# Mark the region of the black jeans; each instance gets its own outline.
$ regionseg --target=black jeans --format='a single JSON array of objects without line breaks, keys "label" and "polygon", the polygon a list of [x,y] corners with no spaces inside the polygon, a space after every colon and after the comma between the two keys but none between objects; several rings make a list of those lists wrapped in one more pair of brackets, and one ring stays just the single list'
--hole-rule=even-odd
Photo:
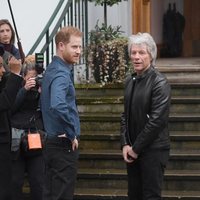
[{"label": "black jeans", "polygon": [[10,188],[11,182],[11,158],[10,147],[10,143],[0,143],[0,200],[10,200],[11,198],[11,186]]},{"label": "black jeans", "polygon": [[158,150],[150,150],[140,154],[138,158],[139,159],[135,160],[132,164],[127,164],[128,182],[128,194],[129,200],[161,200],[161,193],[164,174],[164,170],[168,161],[169,157],[169,150],[162,150],[156,149]]},{"label": "black jeans", "polygon": [[72,151],[72,147],[71,142],[69,139],[65,138],[60,138],[56,137],[54,138],[47,138],[44,151],[45,169],[45,184],[44,191],[43,200],[73,200],[74,189],[76,180],[77,172],[77,166],[78,162],[79,152],[78,150]]},{"label": "black jeans", "polygon": [[44,162],[42,154],[34,156],[26,157],[25,157],[21,154],[20,154],[17,160],[13,160],[12,163],[12,200],[23,200],[23,195],[22,191],[24,183],[25,172],[27,172],[29,184],[30,186],[30,194],[31,200],[42,200],[44,181]]}]

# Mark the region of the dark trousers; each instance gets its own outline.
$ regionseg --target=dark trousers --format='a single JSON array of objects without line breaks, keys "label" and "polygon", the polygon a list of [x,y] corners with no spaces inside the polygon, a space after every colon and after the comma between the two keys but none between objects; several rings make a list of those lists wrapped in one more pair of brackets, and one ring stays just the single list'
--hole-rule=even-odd
[{"label": "dark trousers", "polygon": [[45,146],[44,154],[45,166],[45,184],[44,191],[43,200],[73,200],[73,197],[75,184],[77,172],[77,166],[79,153],[78,150],[72,151],[71,142],[69,139],[65,138],[60,138],[54,137],[56,138],[47,138]]},{"label": "dark trousers", "polygon": [[169,150],[150,150],[143,153],[141,153],[137,160],[136,160],[131,164],[127,164],[128,182],[128,194],[129,200],[161,200],[161,193],[164,174],[164,170],[168,161],[169,157]]},{"label": "dark trousers", "polygon": [[22,191],[24,183],[25,177],[25,171],[27,174],[28,180],[30,188],[30,194],[31,200],[42,200],[43,191],[44,179],[44,163],[42,154],[34,156],[26,157],[24,157],[21,153],[17,159],[18,160],[13,160],[12,163],[12,200],[23,200],[23,193]]},{"label": "dark trousers", "polygon": [[11,200],[11,165],[11,158],[10,147],[10,143],[0,143],[0,200]]}]

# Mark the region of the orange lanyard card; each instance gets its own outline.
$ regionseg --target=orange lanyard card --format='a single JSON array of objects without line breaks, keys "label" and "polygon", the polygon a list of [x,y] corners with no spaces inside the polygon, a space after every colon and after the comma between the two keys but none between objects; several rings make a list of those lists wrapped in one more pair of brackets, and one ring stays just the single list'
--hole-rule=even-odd
[{"label": "orange lanyard card", "polygon": [[42,147],[42,145],[40,135],[39,133],[29,133],[28,136],[28,141],[29,149],[41,149]]}]

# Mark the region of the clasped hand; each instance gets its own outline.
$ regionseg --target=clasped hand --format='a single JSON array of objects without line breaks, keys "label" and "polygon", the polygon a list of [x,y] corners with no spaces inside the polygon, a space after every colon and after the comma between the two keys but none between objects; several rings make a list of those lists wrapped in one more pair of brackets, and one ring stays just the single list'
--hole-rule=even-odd
[{"label": "clasped hand", "polygon": [[138,155],[138,154],[135,153],[130,145],[125,145],[123,148],[122,152],[123,154],[124,161],[128,163],[132,163],[133,161],[137,159]]}]

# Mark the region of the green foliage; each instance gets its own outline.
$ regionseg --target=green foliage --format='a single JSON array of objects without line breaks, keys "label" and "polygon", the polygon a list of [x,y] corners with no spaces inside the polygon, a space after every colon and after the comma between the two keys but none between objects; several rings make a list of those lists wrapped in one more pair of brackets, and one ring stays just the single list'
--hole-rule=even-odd
[{"label": "green foliage", "polygon": [[110,25],[108,27],[103,23],[101,27],[98,24],[98,20],[97,23],[95,27],[95,30],[92,30],[89,34],[89,40],[91,44],[93,43],[97,44],[102,42],[105,41],[112,40],[116,38],[119,38],[123,32],[123,31],[119,30],[121,29],[121,26],[113,27]]},{"label": "green foliage", "polygon": [[90,42],[86,49],[86,57],[87,65],[91,70],[94,78],[97,83],[104,85],[108,83],[119,83],[123,82],[126,74],[129,68],[128,45],[128,39],[122,36],[122,31],[120,30],[121,26],[114,27],[110,27],[112,26],[107,27],[103,23],[101,27],[97,24],[94,31],[93,29],[89,34],[89,38]]},{"label": "green foliage", "polygon": [[119,83],[123,82],[127,71],[129,70],[128,42],[128,39],[122,36],[123,31],[120,30],[122,26],[112,27],[111,25],[107,26],[107,17],[106,19],[107,13],[106,6],[112,6],[122,1],[123,0],[88,0],[93,3],[94,1],[95,5],[99,5],[104,6],[104,22],[100,27],[98,24],[98,20],[94,30],[89,33],[89,44],[86,48],[86,61],[87,65],[90,69],[96,82],[104,85],[108,83]]},{"label": "green foliage", "polygon": [[115,4],[117,4],[123,0],[89,0],[90,2],[94,2],[96,6],[97,5],[101,5],[102,7],[106,2],[106,5],[111,6]]}]

